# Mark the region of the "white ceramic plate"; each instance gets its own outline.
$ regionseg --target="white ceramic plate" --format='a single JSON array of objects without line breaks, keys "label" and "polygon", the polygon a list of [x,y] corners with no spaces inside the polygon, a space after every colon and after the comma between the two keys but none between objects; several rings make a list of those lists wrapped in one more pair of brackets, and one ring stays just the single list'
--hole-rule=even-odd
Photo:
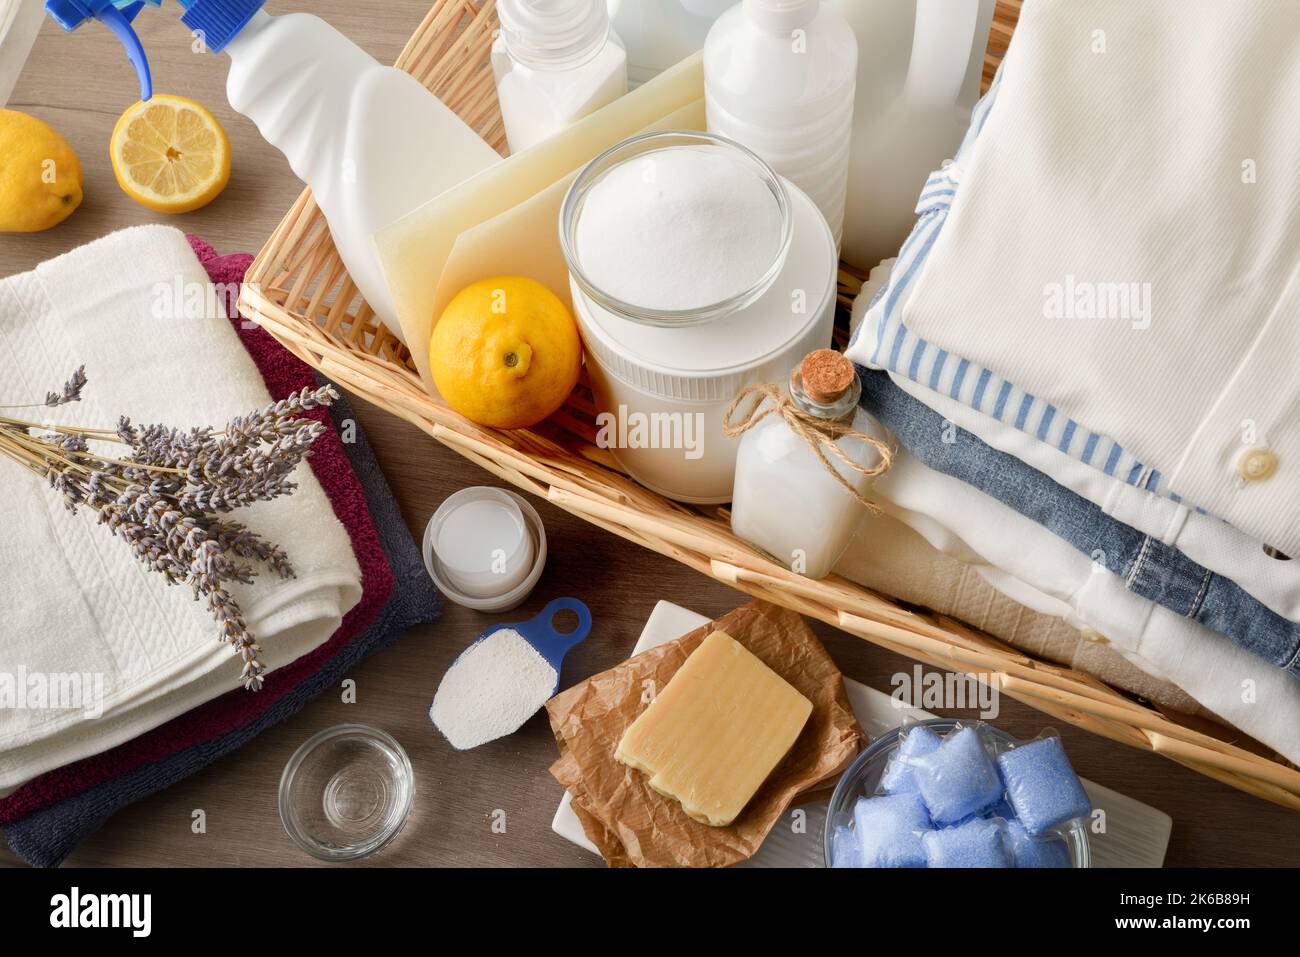
[{"label": "white ceramic plate", "polygon": [[[1170,816],[1134,799],[1084,779],[1083,784],[1094,806],[1106,811],[1106,831],[1090,835],[1093,867],[1162,867],[1172,827]],[[783,823],[776,825],[756,855],[741,866],[768,867],[823,867],[823,828],[827,802],[821,801],[792,809]],[[919,709],[898,708],[891,696],[845,678],[846,693],[863,730],[873,738],[899,725],[904,717],[924,718],[935,716]],[[708,622],[708,618],[662,600],[654,608],[633,651],[634,655],[675,639]],[[587,839],[565,793],[551,825],[555,833],[597,854],[595,846]]]}]

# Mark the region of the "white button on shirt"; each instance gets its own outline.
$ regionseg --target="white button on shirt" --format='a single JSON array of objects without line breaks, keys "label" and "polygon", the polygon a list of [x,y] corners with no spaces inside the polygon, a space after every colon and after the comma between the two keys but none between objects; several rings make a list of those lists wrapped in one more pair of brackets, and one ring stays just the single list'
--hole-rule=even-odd
[{"label": "white button on shirt", "polygon": [[[924,356],[951,355],[942,372],[949,375],[959,357],[1002,377],[1093,433],[1113,440],[1182,499],[1289,554],[1300,554],[1300,470],[1285,465],[1300,460],[1300,169],[1300,53],[1300,3],[1225,4],[1218,0],[1155,4],[1098,0],[1085,4],[1046,0],[1026,6],[1004,63],[996,101],[963,167],[962,182],[902,311],[905,328],[933,346]],[[1034,418],[1020,428],[1052,434],[1047,421]]]},{"label": "white button on shirt", "polygon": [[1242,478],[1247,481],[1262,481],[1271,477],[1277,469],[1278,462],[1276,456],[1267,448],[1252,448],[1244,451],[1239,458],[1238,470]]}]

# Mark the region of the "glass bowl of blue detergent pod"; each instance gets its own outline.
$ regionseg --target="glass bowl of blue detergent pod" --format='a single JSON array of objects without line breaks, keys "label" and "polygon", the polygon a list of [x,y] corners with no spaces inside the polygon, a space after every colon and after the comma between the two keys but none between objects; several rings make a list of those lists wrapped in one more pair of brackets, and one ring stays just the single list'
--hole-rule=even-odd
[{"label": "glass bowl of blue detergent pod", "polygon": [[[903,744],[905,734],[921,729],[941,738],[963,728],[975,728],[1000,752],[1025,743],[984,722],[946,719],[929,719],[891,730],[875,739],[844,773],[836,786],[828,808],[824,832],[824,854],[827,868],[836,866],[834,844],[836,831],[854,827],[854,810],[859,798],[880,796],[885,793],[882,784],[891,758]],[[1069,867],[1086,868],[1092,866],[1086,819],[1079,819],[1064,824],[1053,833],[1064,842],[1069,854]],[[1013,816],[1003,797],[993,813],[1005,819]],[[886,826],[892,809],[881,808]],[[891,855],[898,858],[897,864],[909,855]],[[900,820],[906,821],[906,813],[898,813]]]}]

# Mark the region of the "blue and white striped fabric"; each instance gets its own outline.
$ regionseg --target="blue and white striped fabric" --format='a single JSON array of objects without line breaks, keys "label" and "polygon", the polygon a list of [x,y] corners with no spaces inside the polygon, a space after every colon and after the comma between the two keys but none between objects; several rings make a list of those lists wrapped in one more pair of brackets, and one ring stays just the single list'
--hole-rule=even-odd
[{"label": "blue and white striped fabric", "polygon": [[911,332],[903,323],[903,306],[908,293],[944,225],[961,180],[962,169],[996,101],[1002,75],[1000,68],[987,94],[973,107],[971,124],[954,159],[929,176],[915,208],[919,218],[894,264],[888,284],[879,291],[846,354],[854,361],[906,377],[1026,433],[1126,483],[1180,502],[1180,497],[1168,489],[1159,469],[1149,468],[1113,440],[1088,429],[1050,403],[1023,390],[991,370],[948,352]]}]

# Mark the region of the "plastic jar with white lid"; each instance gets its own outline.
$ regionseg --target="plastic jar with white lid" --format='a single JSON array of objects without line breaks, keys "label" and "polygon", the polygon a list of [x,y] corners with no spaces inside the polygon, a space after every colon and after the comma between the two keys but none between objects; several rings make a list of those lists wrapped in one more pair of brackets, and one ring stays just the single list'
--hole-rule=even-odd
[{"label": "plastic jar with white lid", "polygon": [[[561,242],[570,270],[574,309],[586,351],[587,368],[598,412],[597,444],[609,450],[622,467],[641,484],[672,499],[714,505],[731,500],[738,442],[724,434],[722,422],[727,407],[742,388],[758,382],[785,381],[792,366],[811,350],[830,345],[835,304],[837,256],[830,230],[815,204],[801,191],[781,179],[751,151],[724,138],[698,132],[664,132],[632,137],[588,163],[569,189],[561,215]],[[624,163],[643,160],[655,151],[675,148],[717,149],[758,171],[784,203],[773,268],[725,302],[678,310],[653,309],[620,300],[592,282],[581,264],[576,236],[591,187]]]},{"label": "plastic jar with white lid", "polygon": [[627,93],[627,57],[621,40],[611,27],[604,0],[499,0],[497,7],[502,28],[492,47],[491,60],[507,139],[512,153],[523,151]]}]

